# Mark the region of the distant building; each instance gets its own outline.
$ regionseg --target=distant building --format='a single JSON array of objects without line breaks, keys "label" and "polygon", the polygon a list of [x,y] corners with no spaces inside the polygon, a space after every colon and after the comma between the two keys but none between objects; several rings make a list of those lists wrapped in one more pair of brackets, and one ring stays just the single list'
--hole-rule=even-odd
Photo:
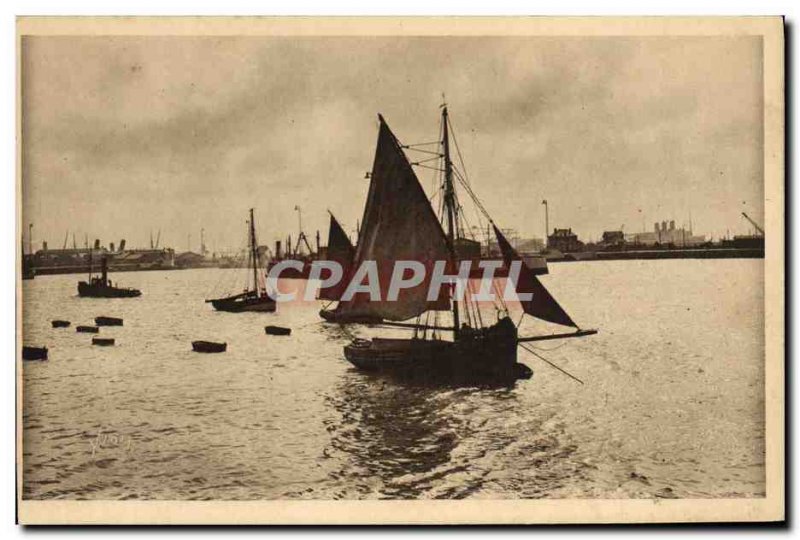
[{"label": "distant building", "polygon": [[625,236],[622,230],[617,231],[607,231],[603,232],[602,239],[601,243],[606,247],[618,247],[622,246],[626,243]]},{"label": "distant building", "polygon": [[576,234],[572,232],[571,228],[567,229],[561,229],[555,228],[553,234],[549,235],[547,241],[547,248],[551,250],[557,250],[563,253],[582,251],[584,244],[578,238]]},{"label": "distant building", "polygon": [[36,267],[67,267],[88,265],[90,258],[90,252],[95,263],[99,265],[100,259],[110,253],[104,248],[88,249],[84,248],[68,249],[48,249],[46,241],[42,249],[36,252],[33,256],[33,265]]},{"label": "distant building", "polygon": [[520,238],[517,243],[516,250],[520,253],[538,253],[544,250],[544,241],[540,238]]},{"label": "distant building", "polygon": [[188,251],[179,254],[175,256],[175,265],[179,268],[197,268],[207,266],[207,260],[205,256],[201,254]]},{"label": "distant building", "polygon": [[675,221],[671,220],[669,221],[655,222],[653,232],[646,232],[629,234],[625,236],[626,243],[643,246],[656,246],[689,247],[705,244],[706,240],[704,235],[694,235],[690,229],[683,228],[676,228]]},{"label": "distant building", "polygon": [[176,258],[173,249],[167,248],[161,248],[157,249],[138,249],[128,250],[116,253],[110,260],[109,265],[110,269],[115,270],[137,270],[160,269],[167,269],[174,268],[176,264]]}]

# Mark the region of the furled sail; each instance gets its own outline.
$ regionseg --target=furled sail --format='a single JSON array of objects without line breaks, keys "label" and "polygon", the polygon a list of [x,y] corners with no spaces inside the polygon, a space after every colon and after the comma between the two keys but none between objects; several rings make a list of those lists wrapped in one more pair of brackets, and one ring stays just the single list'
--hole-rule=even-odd
[{"label": "furled sail", "polygon": [[510,268],[513,261],[521,261],[521,267],[516,287],[517,293],[532,293],[532,298],[522,302],[523,311],[532,316],[553,323],[577,328],[577,326],[563,309],[542,284],[496,226],[493,227],[506,265]]},{"label": "furled sail", "polygon": [[[326,259],[332,261],[336,262],[342,267],[344,276],[349,275],[351,265],[355,255],[355,249],[347,235],[332,213],[331,214]],[[319,298],[326,300],[339,300],[347,285],[347,281],[343,279],[336,284],[330,287],[322,288],[319,293]]]},{"label": "furled sail", "polygon": [[[359,267],[366,262],[375,261],[381,292],[380,299],[371,299],[369,293],[359,292],[350,300],[340,302],[336,312],[353,316],[374,316],[396,321],[409,319],[429,310],[450,310],[446,287],[441,288],[444,292],[437,301],[427,302],[427,295],[434,264],[438,261],[449,261],[450,253],[443,229],[430,203],[400,145],[383,118],[379,114],[380,128],[368,196],[357,245],[355,258],[349,278],[353,278]],[[416,261],[425,266],[425,279],[417,286],[400,290],[396,301],[387,300],[387,292],[396,261]]]}]

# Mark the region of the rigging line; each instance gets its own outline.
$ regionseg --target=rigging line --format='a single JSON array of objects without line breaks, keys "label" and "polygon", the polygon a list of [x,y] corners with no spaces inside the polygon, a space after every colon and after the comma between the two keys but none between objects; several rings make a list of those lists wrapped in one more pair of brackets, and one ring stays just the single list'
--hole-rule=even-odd
[{"label": "rigging line", "polygon": [[537,350],[538,351],[542,351],[546,352],[558,350],[568,344],[568,343],[569,342],[565,341],[560,344],[550,348],[546,348],[536,347],[531,345],[527,345]]},{"label": "rigging line", "polygon": [[483,328],[483,322],[481,314],[480,309],[479,301],[474,298],[475,293],[475,285],[472,280],[468,280],[468,284],[469,296],[475,312],[475,318],[477,321],[479,327]]},{"label": "rigging line", "polygon": [[422,143],[416,143],[412,144],[400,145],[402,149],[413,149],[414,147],[421,146],[431,145],[435,144],[439,145],[441,144],[441,140],[436,140],[438,141],[434,141]]},{"label": "rigging line", "polygon": [[584,383],[583,381],[556,365],[525,345],[523,344],[519,344],[520,347],[532,354],[552,367],[563,373],[583,385]]},{"label": "rigging line", "polygon": [[437,171],[441,171],[443,170],[437,167],[433,167],[425,164],[421,162],[416,162],[414,163],[409,163],[412,165],[421,167]]},{"label": "rigging line", "polygon": [[408,150],[417,152],[422,153],[433,155],[439,158],[443,157],[443,153],[428,150],[415,148],[408,148]]},{"label": "rigging line", "polygon": [[492,221],[491,217],[488,212],[477,197],[465,179],[458,172],[455,176],[462,185],[477,207],[480,209],[490,222]]},{"label": "rigging line", "polygon": [[500,294],[499,287],[496,280],[492,278],[492,285],[495,296],[495,298],[499,299],[501,305],[503,309],[507,314],[508,308],[502,295]]},{"label": "rigging line", "polygon": [[457,152],[461,166],[464,171],[465,178],[469,184],[469,182],[467,177],[466,168],[457,140],[454,129],[452,125],[452,122],[448,116],[448,122],[452,136]]},{"label": "rigging line", "polygon": [[436,157],[427,158],[419,161],[413,162],[411,162],[411,165],[421,166],[423,164],[432,161],[436,161],[440,159],[440,156],[434,156]]}]

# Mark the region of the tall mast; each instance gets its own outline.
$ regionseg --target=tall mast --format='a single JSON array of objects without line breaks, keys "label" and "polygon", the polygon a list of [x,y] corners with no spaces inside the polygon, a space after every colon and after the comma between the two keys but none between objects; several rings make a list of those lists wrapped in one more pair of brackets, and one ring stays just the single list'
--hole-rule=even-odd
[{"label": "tall mast", "polygon": [[251,252],[251,256],[253,263],[253,269],[254,289],[258,294],[258,286],[257,271],[258,269],[257,252],[254,222],[254,213],[252,207],[250,210],[250,236]]},{"label": "tall mast", "polygon": [[[445,183],[444,187],[445,203],[447,209],[448,235],[448,242],[450,250],[451,262],[456,269],[455,243],[455,233],[456,211],[454,189],[452,179],[452,163],[450,158],[449,145],[448,116],[447,106],[445,105],[442,113],[443,135],[443,146],[445,171]],[[460,323],[458,302],[456,298],[457,289],[453,289],[453,295],[452,304],[454,327],[454,339],[458,340]]]}]

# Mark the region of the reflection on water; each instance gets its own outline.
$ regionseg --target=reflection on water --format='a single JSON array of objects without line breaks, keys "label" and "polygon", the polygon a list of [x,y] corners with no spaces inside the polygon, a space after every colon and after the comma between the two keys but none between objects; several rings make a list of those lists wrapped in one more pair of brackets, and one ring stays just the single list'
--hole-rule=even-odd
[{"label": "reflection on water", "polygon": [[449,462],[457,442],[460,423],[448,413],[446,403],[447,397],[430,388],[408,388],[377,377],[354,374],[345,378],[337,388],[337,392],[328,399],[329,404],[340,413],[340,421],[328,427],[331,437],[330,449],[345,456],[341,471],[333,473],[337,477],[357,478],[365,495],[378,490],[381,496],[419,497],[423,492],[415,483],[401,482],[405,478],[424,475]]},{"label": "reflection on water", "polygon": [[[23,366],[23,497],[38,499],[227,499],[643,497],[739,497],[764,495],[763,292],[763,261],[678,261],[599,262],[553,265],[546,284],[577,319],[602,330],[596,337],[537,347],[541,354],[587,381],[583,387],[520,350],[520,359],[535,370],[534,378],[501,388],[455,388],[412,385],[358,372],[343,359],[342,348],[353,336],[385,335],[386,329],[322,325],[316,303],[282,306],[273,314],[214,313],[202,300],[204,293],[229,270],[126,273],[120,281],[144,291],[142,298],[126,300],[79,299],[75,295],[76,276],[45,276],[24,282],[24,343],[48,345],[51,360]],[[124,327],[103,328],[100,335],[116,338],[116,347],[91,347],[91,337],[73,331],[99,315],[124,317]],[[229,351],[218,356],[192,353],[192,339],[226,340]],[[290,337],[264,335],[267,323],[293,328]],[[72,320],[72,329],[51,329],[52,318]],[[544,330],[530,321],[519,328],[522,334]]]}]

